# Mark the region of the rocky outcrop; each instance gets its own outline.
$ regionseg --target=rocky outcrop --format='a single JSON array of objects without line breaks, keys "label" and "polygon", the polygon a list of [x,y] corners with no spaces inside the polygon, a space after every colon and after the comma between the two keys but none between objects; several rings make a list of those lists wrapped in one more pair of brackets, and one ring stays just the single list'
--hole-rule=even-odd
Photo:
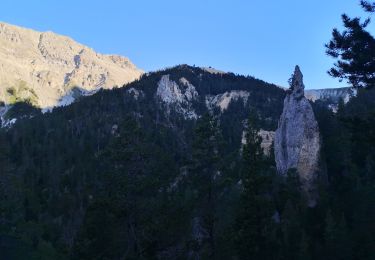
[{"label": "rocky outcrop", "polygon": [[192,102],[198,97],[198,93],[195,88],[187,79],[183,78],[179,79],[180,84],[178,84],[174,81],[170,80],[170,75],[163,75],[158,83],[158,87],[156,93],[156,97],[165,105],[167,114],[171,114],[170,113],[173,108],[177,113],[182,114],[185,119],[197,119],[198,117],[194,109],[193,110]]},{"label": "rocky outcrop", "polygon": [[315,118],[313,110],[310,103],[304,96],[304,91],[303,76],[298,66],[296,66],[292,81],[291,89],[285,98],[283,112],[279,121],[278,128],[275,135],[275,156],[277,168],[280,174],[285,175],[289,169],[296,169],[298,173],[303,189],[307,195],[309,206],[314,206],[316,202],[316,197],[315,184],[319,167],[320,139],[318,124]]},{"label": "rocky outcrop", "polygon": [[268,155],[270,154],[272,145],[274,141],[275,134],[276,133],[272,131],[268,131],[261,129],[260,130],[258,134],[262,138],[261,147],[266,155]]},{"label": "rocky outcrop", "polygon": [[44,109],[57,106],[63,97],[69,95],[72,88],[79,88],[88,91],[92,91],[102,88],[110,88],[128,83],[140,77],[142,71],[136,68],[128,58],[114,55],[104,55],[97,53],[92,49],[76,42],[70,38],[50,32],[39,32],[0,22],[0,101],[9,104],[27,99],[32,101],[32,104]]},{"label": "rocky outcrop", "polygon": [[[268,131],[261,129],[260,129],[258,134],[261,138],[262,139],[261,146],[265,155],[270,155],[272,145],[274,141],[275,133],[274,131]],[[244,145],[246,144],[246,132],[245,129],[242,133],[241,144],[241,150],[243,146]]]},{"label": "rocky outcrop", "polygon": [[229,105],[232,101],[235,101],[242,100],[244,106],[246,105],[250,95],[250,92],[241,90],[231,90],[233,91],[229,91],[222,94],[214,95],[216,96],[208,95],[206,97],[206,104],[207,108],[211,110],[212,109],[216,107],[220,108],[221,112],[223,112],[228,109]]}]

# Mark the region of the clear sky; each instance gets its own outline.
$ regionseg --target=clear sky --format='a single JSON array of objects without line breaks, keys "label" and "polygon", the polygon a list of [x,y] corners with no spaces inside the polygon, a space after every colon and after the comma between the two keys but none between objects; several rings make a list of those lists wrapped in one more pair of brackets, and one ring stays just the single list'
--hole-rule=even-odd
[{"label": "clear sky", "polygon": [[330,40],[333,27],[341,27],[341,14],[345,12],[351,16],[366,16],[359,6],[359,0],[204,0],[67,0],[2,0],[0,6],[0,21],[18,25],[42,31],[48,30],[71,37],[77,41],[89,46],[102,53],[123,55],[128,57],[139,67],[146,71],[150,71],[184,63],[200,66],[210,66],[223,70],[256,77],[285,87],[295,65],[299,64],[304,75],[306,88],[321,88],[346,86],[329,77],[326,72],[334,61],[325,55],[324,44]]}]

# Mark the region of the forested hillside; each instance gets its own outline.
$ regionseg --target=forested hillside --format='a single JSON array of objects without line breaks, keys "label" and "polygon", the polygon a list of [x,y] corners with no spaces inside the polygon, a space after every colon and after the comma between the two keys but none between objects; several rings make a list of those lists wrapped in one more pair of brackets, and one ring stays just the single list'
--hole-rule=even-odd
[{"label": "forested hillside", "polygon": [[[260,126],[265,130],[274,130],[281,112],[284,90],[256,79],[232,74],[214,74],[201,69],[184,65],[162,71],[145,75],[139,80],[123,88],[100,92],[90,97],[86,97],[68,107],[55,109],[53,113],[41,114],[36,113],[32,119],[21,119],[11,129],[2,131],[3,161],[6,171],[2,178],[3,194],[4,231],[7,237],[18,238],[39,252],[55,252],[62,255],[91,259],[95,254],[113,258],[123,255],[133,256],[182,255],[191,254],[197,249],[191,243],[196,240],[205,240],[206,229],[201,222],[201,217],[200,192],[205,193],[210,177],[200,180],[199,173],[193,174],[201,167],[209,167],[208,174],[213,174],[212,161],[216,161],[215,172],[218,176],[217,192],[220,197],[221,214],[227,215],[220,222],[224,229],[229,229],[233,223],[235,203],[239,191],[241,142],[246,119],[252,108],[260,118]],[[194,86],[197,95],[187,103],[183,100],[175,103],[166,102],[166,97],[175,97],[174,92],[178,87],[183,92],[187,85]],[[170,85],[173,91],[159,95],[161,79],[166,75],[170,75],[166,91]],[[202,131],[202,138],[217,135],[210,145],[203,145],[194,131]],[[192,110],[197,117],[186,117],[186,110]],[[128,250],[122,243],[128,244]]]}]

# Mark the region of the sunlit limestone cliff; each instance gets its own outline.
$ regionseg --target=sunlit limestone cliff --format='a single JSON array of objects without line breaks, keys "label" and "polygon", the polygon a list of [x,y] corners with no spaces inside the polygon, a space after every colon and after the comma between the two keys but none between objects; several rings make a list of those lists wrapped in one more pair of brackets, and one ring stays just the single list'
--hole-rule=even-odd
[{"label": "sunlit limestone cliff", "polygon": [[77,93],[87,95],[101,88],[111,88],[115,86],[120,86],[138,79],[142,73],[128,58],[115,55],[105,55],[97,53],[92,49],[76,42],[70,38],[50,32],[39,32],[0,22],[0,100],[3,105],[11,105],[17,102],[28,102],[34,106],[46,109],[71,103]]}]

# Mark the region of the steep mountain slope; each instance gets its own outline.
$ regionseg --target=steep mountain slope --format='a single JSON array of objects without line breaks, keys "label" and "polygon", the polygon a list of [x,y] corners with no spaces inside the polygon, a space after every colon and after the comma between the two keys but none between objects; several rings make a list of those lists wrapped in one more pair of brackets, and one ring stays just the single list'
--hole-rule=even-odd
[{"label": "steep mountain slope", "polygon": [[[32,229],[44,222],[41,232],[33,233],[39,240],[48,233],[47,240],[53,243],[54,247],[81,255],[85,254],[81,240],[90,224],[90,216],[102,194],[112,189],[105,186],[108,181],[105,176],[109,168],[119,163],[115,161],[116,154],[108,155],[109,148],[121,144],[125,148],[127,143],[135,143],[129,147],[131,154],[146,154],[146,160],[141,162],[142,167],[138,166],[136,157],[130,166],[132,170],[137,169],[144,180],[138,187],[146,187],[138,206],[144,205],[149,199],[157,201],[146,205],[147,210],[141,215],[155,214],[155,208],[162,200],[161,195],[174,196],[184,185],[184,177],[190,166],[192,145],[196,120],[210,111],[218,120],[225,144],[222,149],[222,177],[227,179],[227,192],[237,185],[239,177],[235,170],[238,166],[244,127],[250,109],[254,109],[261,118],[261,127],[266,131],[275,131],[282,108],[282,103],[285,93],[282,89],[251,77],[237,76],[231,73],[221,74],[213,74],[202,69],[184,65],[162,71],[143,75],[141,79],[121,88],[109,90],[101,90],[91,96],[85,97],[69,106],[54,109],[52,113],[40,114],[30,119],[20,120],[11,128],[4,132],[11,159],[9,173],[17,172],[17,178],[10,177],[2,179],[17,182],[24,178],[17,190],[8,182],[7,196],[12,196],[12,205],[20,205],[9,209],[8,227],[19,226],[16,236],[23,236],[25,220]],[[166,206],[164,214],[181,214],[175,217],[176,223],[165,223],[172,233],[159,238],[156,251],[161,255],[167,255],[176,250],[186,253],[186,249],[180,247],[193,237],[200,236],[190,229],[190,221],[195,218],[189,213],[181,213],[187,204],[176,201],[177,204]],[[137,131],[129,122],[128,117],[134,118],[142,131],[142,138],[136,135]],[[23,210],[25,204],[32,205],[26,216]],[[123,140],[117,139],[125,135],[131,136]],[[153,215],[152,219],[159,221],[159,216]],[[199,231],[199,221],[193,229]],[[26,196],[28,201],[24,204]]]},{"label": "steep mountain slope", "polygon": [[62,98],[66,95],[70,96],[72,88],[78,88],[85,92],[90,91],[95,91],[100,88],[110,88],[128,83],[140,77],[142,71],[135,67],[128,58],[115,55],[105,55],[97,53],[92,49],[76,42],[70,38],[50,32],[39,32],[0,22],[0,102],[9,105],[21,101],[27,101],[35,106],[46,109],[58,105],[62,105],[66,103]]}]

